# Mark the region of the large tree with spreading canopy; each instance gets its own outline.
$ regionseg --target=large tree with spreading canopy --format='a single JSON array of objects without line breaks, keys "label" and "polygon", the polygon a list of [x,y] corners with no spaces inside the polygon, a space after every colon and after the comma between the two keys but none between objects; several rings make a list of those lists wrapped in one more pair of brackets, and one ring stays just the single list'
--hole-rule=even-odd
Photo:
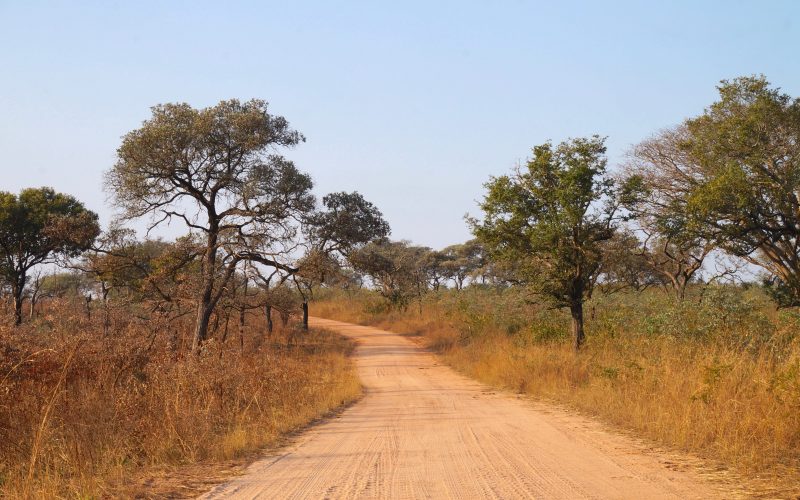
[{"label": "large tree with spreading canopy", "polygon": [[315,199],[311,192],[312,180],[279,152],[304,140],[302,135],[291,128],[285,118],[269,114],[266,102],[261,100],[248,101],[228,100],[208,108],[196,109],[187,104],[166,104],[152,107],[152,116],[139,128],[127,134],[118,150],[118,160],[106,177],[107,185],[126,220],[148,216],[153,227],[178,219],[203,238],[201,279],[193,344],[195,350],[207,338],[210,316],[241,261],[249,261],[291,272],[296,270],[288,262],[299,224],[314,209]]}]

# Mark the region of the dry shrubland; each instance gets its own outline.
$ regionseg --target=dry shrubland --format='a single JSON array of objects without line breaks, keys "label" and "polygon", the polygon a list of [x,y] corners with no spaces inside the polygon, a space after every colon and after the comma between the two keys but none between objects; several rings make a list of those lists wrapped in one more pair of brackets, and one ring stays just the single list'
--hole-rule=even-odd
[{"label": "dry shrubland", "polygon": [[682,303],[653,290],[643,294],[623,293],[592,299],[587,305],[587,343],[583,352],[575,353],[570,344],[568,313],[529,303],[520,290],[472,287],[460,291],[448,290],[427,294],[418,309],[416,305],[405,311],[390,309],[373,293],[330,294],[314,305],[315,315],[373,325],[403,333],[418,334],[452,367],[484,383],[564,404],[671,447],[686,450],[711,459],[750,478],[761,478],[767,487],[800,485],[800,314],[791,310],[776,311],[759,289],[721,286],[696,291]]},{"label": "dry shrubland", "polygon": [[0,496],[11,498],[128,496],[147,492],[131,488],[130,479],[167,466],[213,463],[240,457],[275,443],[283,435],[358,397],[361,388],[348,355],[353,346],[343,338],[322,332],[304,332],[289,325],[267,337],[263,315],[248,315],[240,342],[238,331],[223,344],[221,328],[197,356],[188,352],[193,323],[191,315],[163,324],[156,318],[140,319],[124,307],[110,312],[110,334],[103,336],[103,314],[88,315],[84,305],[74,298],[44,302],[37,317],[20,327],[0,326]]}]

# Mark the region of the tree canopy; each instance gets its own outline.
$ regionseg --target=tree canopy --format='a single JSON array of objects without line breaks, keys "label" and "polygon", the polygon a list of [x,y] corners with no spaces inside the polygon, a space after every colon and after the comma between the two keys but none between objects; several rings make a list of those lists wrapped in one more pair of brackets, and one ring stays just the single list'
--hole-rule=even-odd
[{"label": "tree canopy", "polygon": [[269,114],[266,101],[257,100],[243,102],[229,99],[209,108],[195,109],[187,104],[166,104],[153,107],[151,118],[143,123],[142,127],[127,134],[118,150],[118,161],[106,176],[107,185],[125,218],[150,217],[153,227],[176,218],[205,237],[201,272],[203,285],[198,302],[197,324],[193,344],[196,350],[207,335],[209,318],[240,261],[247,260],[291,271],[293,267],[275,257],[285,253],[298,232],[297,224],[315,208],[311,178],[278,153],[278,148],[292,147],[305,139],[300,133],[290,128],[286,118]]},{"label": "tree canopy", "polygon": [[598,136],[568,140],[555,147],[549,142],[533,148],[533,155],[524,168],[517,169],[514,174],[494,178],[486,184],[487,193],[480,205],[484,213],[483,221],[471,220],[473,231],[489,252],[491,257],[513,269],[515,279],[558,307],[569,307],[572,312],[575,348],[583,343],[583,301],[590,296],[602,264],[602,243],[614,235],[612,193],[612,181],[607,177],[604,139]]},{"label": "tree canopy", "polygon": [[91,245],[99,233],[98,216],[72,196],[57,192],[48,187],[24,189],[19,195],[0,191],[0,275],[11,289],[15,307],[15,325],[22,322],[22,302],[29,271],[35,266],[53,261],[56,257],[74,257]]},{"label": "tree canopy", "polygon": [[688,135],[683,146],[696,165],[687,199],[687,208],[694,224],[709,234],[724,249],[764,268],[779,279],[782,285],[790,292],[783,305],[800,305],[800,157],[800,100],[773,88],[764,77],[744,77],[722,82],[718,88],[720,98],[700,116],[686,122]]}]

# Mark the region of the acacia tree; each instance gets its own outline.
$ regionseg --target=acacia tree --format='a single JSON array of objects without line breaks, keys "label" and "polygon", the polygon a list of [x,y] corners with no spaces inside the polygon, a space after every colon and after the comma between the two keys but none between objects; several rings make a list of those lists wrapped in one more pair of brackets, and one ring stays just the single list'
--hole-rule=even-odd
[{"label": "acacia tree", "polygon": [[35,266],[52,262],[59,257],[74,257],[90,246],[99,233],[98,216],[72,196],[56,192],[50,187],[24,189],[18,196],[7,192],[0,192],[0,275],[10,288],[14,304],[14,323],[19,326],[22,321],[22,304],[30,270]]},{"label": "acacia tree", "polygon": [[591,294],[601,268],[604,242],[613,236],[615,205],[611,203],[613,182],[606,176],[606,150],[603,137],[593,136],[589,138],[571,139],[554,147],[549,142],[533,148],[533,155],[524,169],[517,169],[514,174],[491,179],[486,185],[488,191],[480,205],[484,213],[484,220],[469,219],[473,232],[495,260],[513,270],[515,281],[529,286],[533,292],[547,299],[556,307],[568,307],[571,313],[575,350],[579,349],[584,341],[583,303]]},{"label": "acacia tree", "polygon": [[443,251],[431,250],[423,256],[423,266],[427,275],[429,285],[434,291],[438,291],[450,278],[452,274],[452,268],[450,264],[454,258]]},{"label": "acacia tree", "polygon": [[337,192],[324,196],[322,202],[323,208],[312,216],[308,228],[307,235],[313,247],[328,255],[339,255],[345,257],[354,250],[370,242],[387,238],[391,231],[389,225],[378,208],[358,193]]},{"label": "acacia tree", "polygon": [[195,352],[207,337],[210,317],[241,261],[250,261],[292,272],[296,271],[285,258],[297,233],[297,222],[314,209],[311,178],[278,153],[279,148],[293,147],[305,138],[290,127],[285,118],[269,114],[266,102],[261,100],[248,101],[228,100],[209,108],[195,109],[187,104],[165,104],[152,107],[152,117],[144,122],[142,127],[127,134],[117,152],[118,160],[106,177],[107,186],[126,219],[150,216],[152,228],[177,218],[203,237],[201,264],[201,284],[197,300],[197,315],[192,347]]},{"label": "acacia tree", "polygon": [[765,269],[775,277],[776,297],[782,306],[800,306],[800,100],[771,87],[768,81],[763,77],[744,77],[722,82],[718,88],[720,98],[700,116],[684,123],[687,133],[681,148],[692,158],[693,168],[687,181],[686,212],[694,226],[729,252]]},{"label": "acacia tree", "polygon": [[482,269],[485,265],[482,246],[476,239],[472,239],[464,243],[448,246],[441,251],[447,257],[443,264],[443,266],[449,279],[453,280],[456,290],[462,290],[468,277],[472,277]]}]

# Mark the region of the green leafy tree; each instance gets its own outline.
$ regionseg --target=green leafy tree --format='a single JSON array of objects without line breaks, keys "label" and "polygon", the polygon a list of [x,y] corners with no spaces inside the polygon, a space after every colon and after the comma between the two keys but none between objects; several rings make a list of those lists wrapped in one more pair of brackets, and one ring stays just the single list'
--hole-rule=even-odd
[{"label": "green leafy tree", "polygon": [[14,324],[19,325],[22,321],[22,304],[29,273],[34,266],[53,262],[59,257],[75,257],[91,245],[99,233],[98,216],[72,196],[56,192],[49,187],[24,189],[19,195],[0,191],[0,275],[10,289],[14,303]]},{"label": "green leafy tree", "polygon": [[40,297],[54,298],[58,299],[70,296],[78,296],[87,286],[87,281],[84,274],[79,271],[69,271],[67,272],[60,272],[41,276],[39,291]]},{"label": "green leafy tree", "polygon": [[686,194],[686,212],[692,224],[727,251],[765,269],[775,277],[783,291],[776,295],[783,306],[800,306],[800,99],[792,97],[771,86],[764,77],[744,77],[729,81],[723,81],[719,87],[719,100],[706,109],[702,115],[685,123],[687,133],[681,148],[693,159],[683,181]]},{"label": "green leafy tree", "polygon": [[307,234],[314,248],[329,255],[336,254],[345,256],[355,249],[368,243],[388,237],[391,231],[389,225],[378,208],[358,193],[337,192],[324,196],[322,202],[323,208],[315,213],[309,220]]},{"label": "green leafy tree", "polygon": [[431,250],[423,256],[423,264],[428,280],[429,285],[434,291],[438,291],[450,279],[452,272],[452,267],[449,265],[454,258],[443,251]]},{"label": "green leafy tree", "polygon": [[564,141],[555,147],[549,142],[533,148],[533,155],[524,168],[517,169],[516,173],[491,179],[486,185],[488,191],[480,205],[484,213],[483,221],[470,220],[474,234],[485,246],[491,258],[512,269],[515,281],[530,287],[532,291],[548,300],[556,307],[568,307],[571,313],[575,348],[579,349],[584,341],[583,303],[591,294],[601,269],[604,242],[613,236],[615,207],[613,203],[612,182],[606,175],[606,150],[603,137],[594,136]]},{"label": "green leafy tree", "polygon": [[669,286],[660,269],[655,268],[652,263],[652,257],[635,234],[627,230],[618,229],[612,238],[603,243],[603,261],[598,282],[602,290],[606,293],[610,293],[627,288],[640,291],[653,286],[664,287]]},{"label": "green leafy tree", "polygon": [[126,219],[150,216],[154,227],[177,218],[202,236],[201,283],[197,298],[197,315],[192,347],[195,352],[207,337],[210,318],[240,262],[249,261],[291,272],[297,270],[286,263],[292,243],[298,231],[297,223],[313,210],[312,180],[277,152],[279,148],[293,147],[305,138],[291,128],[284,117],[269,115],[266,102],[259,100],[244,102],[229,99],[209,108],[195,109],[187,104],[166,104],[152,107],[152,117],[139,128],[127,134],[118,150],[118,161],[107,174],[107,185]]}]

